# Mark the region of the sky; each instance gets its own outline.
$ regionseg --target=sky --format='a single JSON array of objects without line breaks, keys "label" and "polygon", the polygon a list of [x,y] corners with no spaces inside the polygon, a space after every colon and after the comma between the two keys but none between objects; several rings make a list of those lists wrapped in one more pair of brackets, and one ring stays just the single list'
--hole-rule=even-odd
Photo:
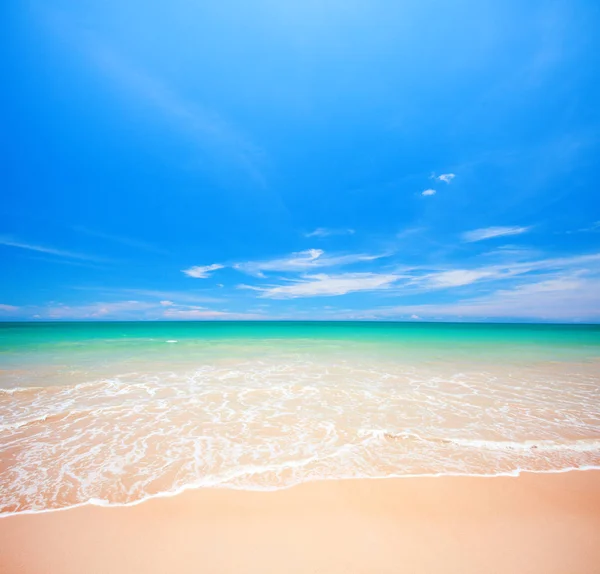
[{"label": "sky", "polygon": [[115,0],[6,0],[1,6],[0,183],[0,320],[235,320],[239,319],[600,322],[600,3],[594,0],[267,0],[222,2]]}]

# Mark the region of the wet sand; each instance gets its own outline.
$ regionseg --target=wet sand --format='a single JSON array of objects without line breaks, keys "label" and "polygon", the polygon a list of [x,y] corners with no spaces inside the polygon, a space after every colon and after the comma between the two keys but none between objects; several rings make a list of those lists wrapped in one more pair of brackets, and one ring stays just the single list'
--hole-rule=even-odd
[{"label": "wet sand", "polygon": [[260,492],[207,489],[188,491],[174,497],[150,500],[136,506],[111,508],[88,506],[47,513],[9,516],[0,519],[0,573],[191,573],[311,573],[344,574],[391,573],[540,573],[591,574],[600,572],[600,471],[574,471],[560,474],[525,474],[519,477],[474,478],[458,477],[331,481],[308,483],[282,491]]}]

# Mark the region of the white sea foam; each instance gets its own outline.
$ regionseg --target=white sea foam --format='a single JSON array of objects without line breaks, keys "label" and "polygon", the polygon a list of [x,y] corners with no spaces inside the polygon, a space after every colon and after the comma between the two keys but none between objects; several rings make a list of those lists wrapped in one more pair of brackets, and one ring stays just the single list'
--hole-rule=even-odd
[{"label": "white sea foam", "polygon": [[192,367],[172,365],[168,370],[158,363],[70,386],[19,388],[0,393],[0,457],[8,462],[0,472],[0,508],[4,513],[45,511],[82,504],[125,505],[198,487],[273,490],[313,480],[460,475],[493,476],[599,467],[600,459],[599,383],[596,376],[579,365],[547,368],[470,370],[463,365],[412,365],[350,357],[326,361],[300,354],[282,359],[267,355],[257,358],[217,360]]}]

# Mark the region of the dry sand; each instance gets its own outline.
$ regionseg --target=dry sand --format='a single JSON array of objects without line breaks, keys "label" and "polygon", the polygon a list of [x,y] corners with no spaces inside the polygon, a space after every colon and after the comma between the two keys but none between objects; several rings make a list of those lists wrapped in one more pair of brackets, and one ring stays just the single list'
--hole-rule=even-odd
[{"label": "dry sand", "polygon": [[92,574],[97,573],[325,573],[330,574],[439,573],[582,574],[600,573],[600,471],[576,471],[559,474],[526,474],[520,477],[475,478],[459,477],[332,481],[311,483],[272,493],[207,489],[190,491],[174,497],[150,500],[134,507],[106,508],[88,506],[43,514],[11,516],[0,519],[0,571],[4,573]]}]

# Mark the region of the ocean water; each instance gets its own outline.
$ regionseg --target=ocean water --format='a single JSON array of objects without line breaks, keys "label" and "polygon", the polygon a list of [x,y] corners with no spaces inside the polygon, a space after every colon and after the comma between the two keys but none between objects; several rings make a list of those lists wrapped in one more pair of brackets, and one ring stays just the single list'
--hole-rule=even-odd
[{"label": "ocean water", "polygon": [[522,471],[550,472],[600,467],[600,325],[544,325],[329,322],[216,322],[96,323],[0,323],[0,514],[42,511],[84,504],[129,504],[195,487],[278,489],[311,480],[459,474],[478,475],[516,474]]}]

